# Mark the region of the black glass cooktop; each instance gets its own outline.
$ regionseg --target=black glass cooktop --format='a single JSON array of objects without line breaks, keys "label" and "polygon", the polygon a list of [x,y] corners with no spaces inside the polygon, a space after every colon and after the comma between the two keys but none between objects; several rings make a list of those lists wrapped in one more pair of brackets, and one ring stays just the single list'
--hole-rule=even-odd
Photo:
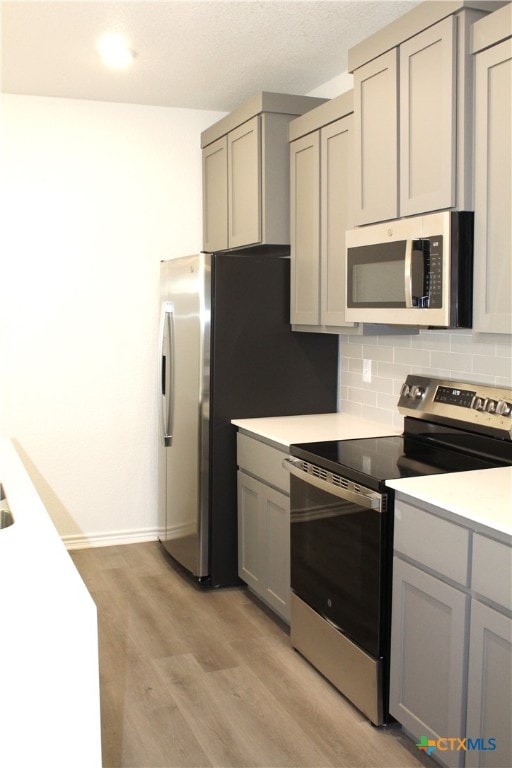
[{"label": "black glass cooktop", "polygon": [[290,446],[290,453],[296,456],[356,482],[377,488],[386,480],[487,468],[497,465],[495,460],[467,455],[444,447],[429,444],[424,441],[406,436],[391,435],[382,437],[298,444]]}]

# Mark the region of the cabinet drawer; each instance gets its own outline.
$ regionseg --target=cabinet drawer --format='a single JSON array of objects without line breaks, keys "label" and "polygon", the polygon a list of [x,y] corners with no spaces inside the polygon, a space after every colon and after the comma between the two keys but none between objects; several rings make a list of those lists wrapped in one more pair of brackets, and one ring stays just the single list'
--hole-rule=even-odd
[{"label": "cabinet drawer", "polygon": [[500,542],[495,541],[479,534],[473,534],[473,544],[472,589],[481,595],[512,611],[512,547]]},{"label": "cabinet drawer", "polygon": [[426,512],[406,503],[397,501],[395,507],[394,549],[403,554],[465,586],[469,585],[469,554],[470,532],[466,529]]},{"label": "cabinet drawer", "polygon": [[289,495],[289,474],[282,466],[282,462],[286,454],[282,451],[244,434],[237,433],[237,463],[239,467],[254,476],[258,477],[267,483]]}]

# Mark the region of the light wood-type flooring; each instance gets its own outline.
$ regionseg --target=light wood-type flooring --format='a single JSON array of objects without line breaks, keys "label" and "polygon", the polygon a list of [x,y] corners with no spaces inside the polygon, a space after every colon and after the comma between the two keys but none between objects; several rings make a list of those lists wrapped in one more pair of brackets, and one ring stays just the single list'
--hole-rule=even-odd
[{"label": "light wood-type flooring", "polygon": [[375,728],[291,647],[287,628],[243,588],[201,590],[175,569],[157,542],[73,551],[71,556],[97,604],[99,623],[103,767],[132,766],[139,768],[203,767],[300,768],[403,768],[434,765],[397,727]]}]

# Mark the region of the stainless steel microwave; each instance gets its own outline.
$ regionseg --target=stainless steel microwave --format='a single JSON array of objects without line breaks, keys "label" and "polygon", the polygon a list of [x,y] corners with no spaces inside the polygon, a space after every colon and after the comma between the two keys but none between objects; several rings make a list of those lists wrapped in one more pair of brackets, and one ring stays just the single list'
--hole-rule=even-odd
[{"label": "stainless steel microwave", "polygon": [[444,211],[349,230],[346,234],[346,321],[451,328],[472,326],[473,262],[473,212]]}]

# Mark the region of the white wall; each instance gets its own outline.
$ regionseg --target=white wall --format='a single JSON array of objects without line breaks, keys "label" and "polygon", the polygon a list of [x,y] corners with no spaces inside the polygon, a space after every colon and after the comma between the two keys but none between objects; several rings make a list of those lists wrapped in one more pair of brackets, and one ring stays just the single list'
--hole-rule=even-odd
[{"label": "white wall", "polygon": [[0,434],[12,436],[60,534],[71,543],[87,535],[98,540],[155,537],[157,525],[157,439],[156,406],[159,261],[199,250],[201,246],[201,160],[199,132],[216,121],[223,113],[8,95],[2,97],[0,277]]}]

